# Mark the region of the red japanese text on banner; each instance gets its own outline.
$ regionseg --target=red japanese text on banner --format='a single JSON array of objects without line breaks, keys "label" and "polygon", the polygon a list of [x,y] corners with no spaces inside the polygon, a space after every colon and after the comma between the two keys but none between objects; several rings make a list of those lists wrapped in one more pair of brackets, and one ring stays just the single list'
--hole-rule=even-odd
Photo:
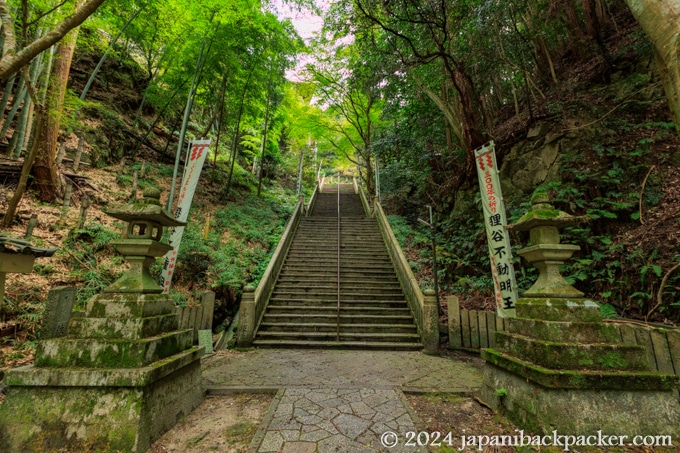
[{"label": "red japanese text on banner", "polygon": [[[182,221],[187,220],[193,198],[203,165],[210,146],[211,140],[198,140],[191,143],[190,149],[188,155],[188,161],[186,162],[175,213],[175,219]],[[174,248],[165,255],[163,263],[163,269],[161,275],[160,284],[163,288],[163,293],[168,293],[176,264],[176,260],[184,229],[184,227],[171,227],[168,244]]]},{"label": "red japanese text on banner", "polygon": [[515,304],[518,298],[509,235],[506,228],[507,222],[501,191],[495,154],[495,144],[491,142],[475,151],[476,164],[479,181],[491,265],[491,269],[495,290],[495,299],[498,316],[504,318],[515,317]]}]

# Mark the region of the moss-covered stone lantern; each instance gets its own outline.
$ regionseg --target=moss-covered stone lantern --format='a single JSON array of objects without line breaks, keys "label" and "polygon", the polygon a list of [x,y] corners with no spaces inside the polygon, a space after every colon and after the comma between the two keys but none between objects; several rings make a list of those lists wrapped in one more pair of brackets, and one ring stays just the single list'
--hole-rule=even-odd
[{"label": "moss-covered stone lantern", "polygon": [[136,200],[120,209],[107,210],[105,213],[115,218],[126,222],[123,233],[123,239],[111,241],[112,245],[120,252],[131,265],[130,269],[115,282],[102,291],[109,293],[130,293],[157,294],[161,293],[162,289],[150,274],[149,267],[157,257],[164,255],[173,248],[160,242],[164,227],[183,226],[187,224],[173,218],[160,204],[160,190],[153,188],[147,188],[144,192],[142,199]]},{"label": "moss-covered stone lantern", "polygon": [[[553,208],[544,190],[539,190],[532,199],[532,208],[510,229],[529,232],[531,244],[518,253],[538,268],[539,276],[535,284],[520,297],[516,304],[516,317],[506,319],[504,330],[496,330],[494,346],[481,351],[486,362],[481,397],[495,409],[501,410],[521,428],[544,434],[556,432],[580,436],[599,434],[680,435],[680,405],[672,392],[679,382],[678,376],[651,371],[643,345],[622,342],[617,325],[602,322],[599,305],[571,286],[559,273],[559,267],[580,248],[575,245],[560,244],[559,228],[575,224],[583,220]],[[501,399],[497,389],[505,389]]]},{"label": "moss-covered stone lantern", "polygon": [[0,321],[4,321],[3,314],[3,304],[5,289],[6,273],[32,273],[34,262],[37,257],[50,257],[56,252],[57,248],[42,248],[30,246],[27,241],[1,236],[0,237]]},{"label": "moss-covered stone lantern", "polygon": [[7,371],[4,382],[10,387],[6,399],[0,407],[0,451],[106,451],[145,452],[154,440],[202,402],[203,394],[200,360],[205,348],[193,346],[193,330],[181,328],[172,300],[153,279],[149,273],[150,264],[171,249],[160,242],[164,227],[183,225],[161,208],[158,190],[147,189],[143,198],[116,210],[109,210],[108,214],[127,223],[124,238],[112,243],[131,265],[131,269],[111,285],[88,301],[84,316],[71,318],[65,336],[41,341],[37,344],[35,364]]},{"label": "moss-covered stone lantern", "polygon": [[519,231],[529,231],[531,246],[524,248],[518,252],[522,257],[535,265],[539,272],[539,277],[533,286],[524,293],[523,297],[539,297],[578,298],[583,297],[583,293],[572,287],[561,275],[559,271],[560,266],[581,248],[576,245],[560,244],[559,229],[582,222],[586,217],[576,217],[554,208],[549,202],[548,193],[539,190],[532,198],[532,208],[514,224],[509,226],[508,229]]}]

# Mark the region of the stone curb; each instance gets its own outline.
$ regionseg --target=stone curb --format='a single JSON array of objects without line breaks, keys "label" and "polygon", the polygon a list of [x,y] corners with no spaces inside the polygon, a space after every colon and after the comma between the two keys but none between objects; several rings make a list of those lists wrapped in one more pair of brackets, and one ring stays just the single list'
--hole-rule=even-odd
[{"label": "stone curb", "polygon": [[278,389],[274,398],[264,418],[249,445],[247,453],[257,453],[264,439],[266,433],[273,419],[279,404],[285,393],[285,389]]}]

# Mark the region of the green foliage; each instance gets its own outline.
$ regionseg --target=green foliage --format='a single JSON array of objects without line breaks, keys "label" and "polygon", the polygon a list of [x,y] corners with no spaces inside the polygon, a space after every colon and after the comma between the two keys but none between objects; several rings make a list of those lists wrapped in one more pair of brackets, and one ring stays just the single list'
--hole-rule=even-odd
[{"label": "green foliage", "polygon": [[[70,232],[69,236],[57,253],[65,258],[72,275],[83,283],[77,287],[74,309],[83,309],[90,298],[99,293],[107,286],[117,279],[122,273],[119,258],[115,256],[116,253],[109,244],[112,239],[120,238],[120,234],[116,231],[111,230],[98,223],[88,222],[83,229]],[[103,255],[112,256],[112,259],[99,259]]]},{"label": "green foliage", "polygon": [[602,303],[598,304],[600,305],[601,312],[603,319],[612,319],[617,317],[618,315],[616,309],[611,304],[607,303]]},{"label": "green foliage", "polygon": [[239,291],[245,283],[257,284],[268,263],[270,254],[278,243],[288,218],[292,212],[290,205],[275,199],[261,198],[246,194],[239,204],[230,204],[223,208],[215,210],[208,238],[204,238],[202,229],[204,223],[199,220],[190,223],[185,230],[178,258],[178,264],[174,278],[175,283],[182,287],[190,289],[211,287],[215,289],[227,287]]}]

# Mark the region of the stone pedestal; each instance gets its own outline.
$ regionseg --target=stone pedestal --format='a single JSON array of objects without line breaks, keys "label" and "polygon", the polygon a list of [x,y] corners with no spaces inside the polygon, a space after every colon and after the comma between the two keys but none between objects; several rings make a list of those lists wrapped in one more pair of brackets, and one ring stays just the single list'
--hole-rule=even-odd
[{"label": "stone pedestal", "polygon": [[481,351],[486,363],[481,397],[495,409],[502,411],[519,426],[537,433],[550,434],[555,430],[562,435],[628,435],[631,442],[634,435],[663,435],[680,436],[680,403],[672,390],[678,386],[679,376],[651,372],[643,346],[620,343],[616,326],[602,322],[599,305],[582,297],[582,293],[569,285],[559,273],[559,266],[578,250],[578,246],[560,244],[558,228],[572,224],[580,220],[552,207],[545,192],[539,192],[534,196],[532,209],[510,228],[521,231],[529,231],[532,245],[518,252],[526,259],[535,264],[540,274],[537,281],[516,304],[516,318],[506,319],[506,332],[496,331],[495,347]]},{"label": "stone pedestal", "polygon": [[108,213],[127,223],[126,239],[113,243],[131,265],[130,270],[101,293],[90,299],[84,316],[70,319],[66,337],[48,339],[37,344],[35,364],[6,372],[5,382],[10,389],[5,401],[0,407],[0,451],[104,451],[145,452],[153,441],[201,403],[203,399],[200,362],[204,347],[193,347],[193,330],[179,330],[179,320],[171,300],[152,279],[148,268],[155,258],[166,253],[172,247],[159,243],[164,226],[182,226],[160,207],[158,190],[146,190],[144,200],[135,200],[123,210]]},{"label": "stone pedestal", "polygon": [[156,438],[199,405],[203,399],[200,364],[203,348],[192,347],[192,330],[178,331],[179,322],[168,297],[159,295],[131,295],[106,293],[94,297],[89,303],[85,317],[71,319],[66,337],[39,342],[35,364],[8,371],[4,380],[11,389],[5,402],[0,408],[0,451],[48,451],[64,448],[74,451],[121,451],[144,452]]},{"label": "stone pedestal", "polygon": [[496,347],[481,351],[486,363],[481,397],[495,409],[501,411],[519,426],[537,433],[551,434],[553,429],[565,435],[590,435],[599,432],[615,435],[665,435],[680,436],[680,403],[672,390],[678,385],[678,376],[649,371],[644,346],[621,344],[616,326],[601,322],[599,305],[585,299],[536,299],[519,299],[517,306],[517,318],[506,320],[506,332],[496,332]]}]

